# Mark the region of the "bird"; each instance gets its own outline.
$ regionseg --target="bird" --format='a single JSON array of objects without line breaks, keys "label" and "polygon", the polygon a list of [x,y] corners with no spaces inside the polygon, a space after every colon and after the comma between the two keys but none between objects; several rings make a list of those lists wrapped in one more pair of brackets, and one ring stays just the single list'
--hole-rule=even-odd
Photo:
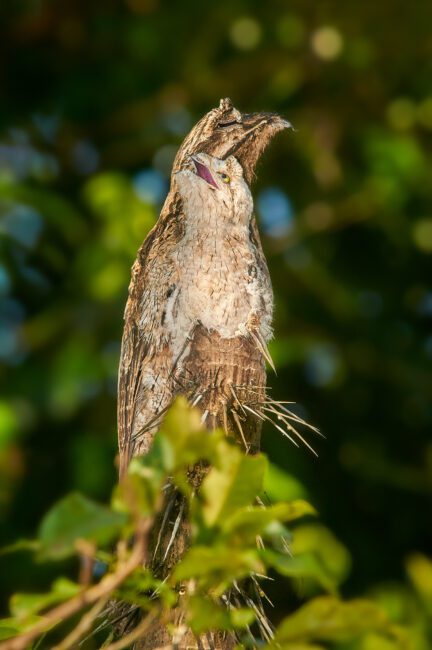
[{"label": "bird", "polygon": [[[149,451],[165,413],[177,395],[184,395],[192,406],[200,410],[202,425],[208,429],[221,428],[251,455],[259,451],[262,422],[271,421],[285,435],[300,435],[292,426],[300,419],[266,394],[266,364],[273,365],[267,347],[272,335],[273,294],[271,282],[257,227],[251,190],[257,162],[274,135],[292,125],[278,114],[268,112],[241,114],[228,99],[221,99],[219,106],[209,111],[195,126],[182,143],[173,164],[170,189],[158,221],[141,246],[133,266],[126,309],[119,372],[118,419],[120,463],[120,481],[125,477],[130,460]],[[169,480],[164,489],[163,504],[156,517],[149,543],[149,565],[155,576],[165,581],[188,547],[191,533],[185,496]],[[197,638],[191,629],[186,629],[180,647],[235,647],[234,636],[223,637],[217,632]],[[137,648],[161,647],[173,643],[168,620],[157,620],[151,632],[137,643]],[[119,616],[118,602],[114,608],[118,636],[123,636],[134,622],[136,611],[126,604]],[[192,489],[198,490],[209,467],[199,462],[187,472]],[[170,621],[175,621],[182,611],[174,609]]]},{"label": "bird", "polygon": [[[234,107],[230,99],[222,99],[219,105],[204,116],[186,137],[174,160],[169,191],[158,221],[141,246],[132,269],[125,314],[119,369],[118,396],[119,465],[120,477],[124,476],[131,458],[148,452],[163,415],[178,394],[185,394],[192,404],[200,408],[206,425],[236,431],[250,452],[259,449],[260,413],[251,405],[263,400],[265,385],[265,359],[270,360],[266,345],[271,334],[272,291],[269,275],[256,224],[250,187],[258,159],[275,134],[292,125],[277,114],[267,112],[243,114]],[[246,407],[259,413],[252,422]]]}]

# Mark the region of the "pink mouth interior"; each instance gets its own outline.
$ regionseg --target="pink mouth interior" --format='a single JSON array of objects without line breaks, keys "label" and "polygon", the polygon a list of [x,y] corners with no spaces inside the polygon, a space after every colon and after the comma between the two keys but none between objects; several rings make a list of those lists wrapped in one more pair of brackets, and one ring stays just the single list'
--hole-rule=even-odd
[{"label": "pink mouth interior", "polygon": [[195,159],[193,159],[194,165],[195,163],[196,171],[197,175],[204,179],[207,183],[216,188],[218,188],[218,186],[212,176],[209,169],[206,166]]}]

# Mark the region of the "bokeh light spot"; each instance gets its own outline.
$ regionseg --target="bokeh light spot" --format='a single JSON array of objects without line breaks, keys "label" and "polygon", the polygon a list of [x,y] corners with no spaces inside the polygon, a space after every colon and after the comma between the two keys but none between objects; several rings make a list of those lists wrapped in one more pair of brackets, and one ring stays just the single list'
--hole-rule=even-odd
[{"label": "bokeh light spot", "polygon": [[416,222],[413,227],[412,235],[414,242],[418,248],[422,251],[426,253],[432,253],[432,219],[428,218],[429,219],[421,219]]},{"label": "bokeh light spot", "polygon": [[251,50],[257,46],[261,39],[262,32],[260,24],[253,18],[249,17],[243,17],[238,19],[231,25],[230,32],[230,37],[232,42],[238,49],[245,50]]},{"label": "bokeh light spot", "polygon": [[424,127],[432,131],[432,97],[428,97],[420,103],[417,109],[417,118],[419,123]]},{"label": "bokeh light spot", "polygon": [[431,318],[432,316],[432,291],[427,291],[423,293],[423,294],[417,304],[416,309],[419,315],[424,317]]},{"label": "bokeh light spot", "polygon": [[123,265],[114,260],[109,262],[93,275],[89,284],[93,296],[101,300],[110,300],[124,289],[125,283],[127,283],[128,274]]},{"label": "bokeh light spot", "polygon": [[322,26],[313,33],[311,42],[312,48],[316,55],[320,57],[321,59],[330,61],[336,59],[341,54],[343,47],[343,39],[341,34],[335,27],[329,26]]},{"label": "bokeh light spot", "polygon": [[36,113],[31,116],[37,128],[40,133],[47,142],[53,143],[57,137],[61,121],[60,116],[56,114],[48,115],[43,114],[39,113]]},{"label": "bokeh light spot", "polygon": [[15,204],[10,209],[3,217],[0,223],[0,232],[7,235],[27,248],[32,248],[36,245],[43,227],[43,223],[41,217],[34,209],[22,204]]},{"label": "bokeh light spot", "polygon": [[72,151],[72,162],[77,172],[83,175],[88,175],[95,172],[99,165],[100,156],[97,150],[91,142],[85,140],[81,140],[76,143]]},{"label": "bokeh light spot", "polygon": [[323,151],[316,155],[314,162],[314,172],[318,182],[325,187],[336,184],[342,179],[342,168],[336,156],[329,151]]},{"label": "bokeh light spot", "polygon": [[257,208],[261,223],[262,228],[265,234],[271,237],[278,238],[288,235],[292,230],[294,225],[292,204],[284,192],[276,187],[270,187],[265,189],[259,194],[257,202]]},{"label": "bokeh light spot", "polygon": [[18,421],[14,410],[11,405],[4,401],[0,401],[0,449],[12,441],[15,436],[15,433],[18,427]]},{"label": "bokeh light spot", "polygon": [[156,170],[150,169],[145,169],[136,174],[133,179],[133,187],[137,195],[144,203],[157,204],[163,200],[167,192],[167,184],[164,176]]},{"label": "bokeh light spot", "polygon": [[6,268],[2,265],[0,265],[0,295],[3,296],[7,295],[10,289],[11,283],[9,274]]},{"label": "bokeh light spot", "polygon": [[305,365],[304,370],[307,381],[313,386],[324,387],[332,384],[335,380],[341,367],[341,363],[339,355],[335,347],[329,344],[314,345],[309,351]]},{"label": "bokeh light spot", "polygon": [[178,105],[172,105],[165,112],[162,117],[162,120],[166,128],[175,135],[179,136],[183,136],[188,132],[192,125],[192,121],[190,113],[184,106]]},{"label": "bokeh light spot", "polygon": [[329,203],[321,202],[317,202],[309,205],[304,212],[304,218],[306,223],[310,230],[318,232],[324,230],[330,226],[334,219],[334,211],[332,207]]},{"label": "bokeh light spot", "polygon": [[390,125],[397,130],[409,130],[414,126],[416,118],[416,108],[414,102],[407,98],[399,98],[390,103],[387,109],[387,118]]},{"label": "bokeh light spot", "polygon": [[7,323],[0,323],[0,359],[14,363],[20,355],[20,347],[16,328]]}]

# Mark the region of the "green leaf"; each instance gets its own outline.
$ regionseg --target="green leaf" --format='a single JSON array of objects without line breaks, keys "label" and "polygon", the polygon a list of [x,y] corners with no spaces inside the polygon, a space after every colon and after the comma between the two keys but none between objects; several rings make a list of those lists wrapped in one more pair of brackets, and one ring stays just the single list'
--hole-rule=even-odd
[{"label": "green leaf", "polygon": [[240,608],[236,609],[231,609],[230,614],[232,625],[235,629],[243,629],[252,624],[256,618],[255,614],[251,609],[247,608]]},{"label": "green leaf", "polygon": [[175,569],[174,576],[176,580],[187,580],[193,578],[199,581],[202,587],[211,590],[215,593],[220,594],[234,581],[244,577],[252,572],[263,573],[263,565],[259,558],[257,550],[249,550],[232,549],[224,546],[213,547],[195,546],[190,549]]},{"label": "green leaf", "polygon": [[150,570],[141,567],[137,569],[116,589],[115,598],[120,600],[138,605],[144,609],[151,609],[154,604],[154,597],[157,593],[158,602],[162,603],[167,607],[173,607],[178,599],[178,594],[167,583],[167,581],[159,580],[153,576]]},{"label": "green leaf", "polygon": [[261,507],[250,507],[239,510],[225,520],[222,526],[223,533],[231,539],[231,543],[246,543],[254,540],[257,535],[266,536],[266,529],[276,522],[286,522],[294,520],[303,516],[315,514],[314,508],[305,501],[299,500],[289,503],[283,503],[265,508]]},{"label": "green leaf", "polygon": [[34,540],[21,539],[7,546],[0,549],[0,556],[18,552],[25,551],[31,551],[33,552],[38,550],[40,546],[38,541]]},{"label": "green leaf", "polygon": [[156,434],[150,449],[146,454],[133,458],[129,466],[129,471],[141,474],[143,473],[143,468],[150,469],[157,475],[162,475],[166,473],[166,465],[164,455],[164,448],[161,434]]},{"label": "green leaf", "polygon": [[289,501],[297,499],[303,499],[307,497],[306,490],[298,480],[272,463],[268,463],[264,477],[263,486],[263,490],[270,500],[275,502],[282,501]]},{"label": "green leaf", "polygon": [[268,646],[272,648],[277,648],[277,650],[327,650],[321,645],[316,645],[316,643],[280,643]]},{"label": "green leaf", "polygon": [[373,633],[367,635],[362,642],[361,650],[402,650],[413,648],[413,645],[408,641],[402,644],[397,640],[393,640],[380,634]]},{"label": "green leaf", "polygon": [[351,557],[347,550],[334,535],[331,531],[324,526],[314,522],[297,525],[293,533],[290,548],[294,556],[306,554],[313,554],[318,558],[328,575],[332,576],[335,584],[339,585],[348,575],[351,565]]},{"label": "green leaf", "polygon": [[4,640],[15,636],[19,634],[20,630],[16,623],[15,619],[11,618],[12,619],[4,619],[0,620],[0,640]]},{"label": "green leaf", "polygon": [[313,553],[308,553],[297,556],[290,556],[267,549],[260,552],[260,555],[268,566],[272,566],[279,574],[296,579],[305,579],[312,580],[328,592],[332,593],[336,593],[336,586],[334,578],[330,575],[317,557]]},{"label": "green leaf", "polygon": [[12,615],[20,619],[25,619],[32,615],[36,614],[41,611],[54,604],[65,601],[79,593],[81,586],[63,577],[61,577],[53,583],[51,591],[47,593],[39,594],[18,593],[13,595],[10,601],[10,610]]},{"label": "green leaf", "polygon": [[37,616],[31,616],[24,620],[25,621],[20,621],[16,618],[12,617],[3,619],[0,619],[0,641],[8,639],[22,633],[26,631],[32,627],[42,619],[41,617]]},{"label": "green leaf", "polygon": [[50,559],[55,560],[61,559],[74,554],[76,541],[83,538],[101,545],[106,544],[118,534],[128,519],[124,514],[113,511],[107,507],[98,504],[77,493],[73,493],[67,496],[55,505],[44,518],[39,529],[38,537],[41,547],[39,554],[39,559],[44,560]]},{"label": "green leaf", "polygon": [[366,633],[383,630],[388,626],[388,620],[384,612],[372,602],[360,599],[347,602],[342,602],[336,598],[329,596],[322,596],[309,602],[287,618],[283,620],[276,631],[275,642],[283,644],[290,642],[327,641],[332,642],[345,642],[353,640]]},{"label": "green leaf", "polygon": [[237,447],[229,446],[225,454],[223,467],[219,468],[213,467],[203,482],[200,495],[204,498],[203,515],[205,523],[210,527],[223,522],[228,517],[233,514],[236,510],[252,503],[256,496],[260,492],[266,465],[266,458],[261,454],[254,456],[245,456]]},{"label": "green leaf", "polygon": [[158,433],[148,454],[133,458],[129,466],[127,474],[115,489],[113,494],[112,505],[114,510],[141,516],[149,514],[153,514],[161,497],[162,486],[166,480],[166,473],[164,468],[163,451],[163,439]]},{"label": "green leaf", "polygon": [[201,460],[213,460],[216,439],[220,437],[217,431],[210,433],[202,427],[201,416],[197,409],[192,409],[184,397],[179,397],[169,410],[162,424],[161,433],[163,440],[164,463],[165,469],[171,472],[194,464]]},{"label": "green leaf", "polygon": [[193,631],[197,634],[216,629],[221,630],[227,630],[231,629],[231,623],[228,610],[214,601],[207,598],[196,596],[192,596],[188,603],[188,622]]},{"label": "green leaf", "polygon": [[411,555],[406,562],[406,569],[409,577],[416,591],[428,607],[432,610],[432,561],[425,556],[419,553]]},{"label": "green leaf", "polygon": [[412,613],[416,612],[416,618],[418,619],[423,615],[423,611],[418,605],[418,596],[406,584],[387,583],[373,587],[371,599],[385,611],[389,619],[393,621],[409,621],[412,617]]},{"label": "green leaf", "polygon": [[188,622],[193,631],[198,634],[211,630],[217,630],[226,631],[238,629],[243,629],[252,623],[255,619],[255,615],[252,610],[246,608],[232,609],[230,610],[223,604],[207,597],[193,596],[188,600]]}]

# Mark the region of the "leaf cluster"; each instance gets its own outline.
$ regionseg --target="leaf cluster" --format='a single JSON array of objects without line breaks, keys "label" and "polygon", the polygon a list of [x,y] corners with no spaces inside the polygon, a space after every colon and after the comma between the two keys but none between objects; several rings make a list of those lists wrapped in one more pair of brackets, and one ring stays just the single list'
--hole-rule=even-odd
[{"label": "leaf cluster", "polygon": [[[40,525],[37,539],[28,544],[35,554],[35,562],[55,562],[73,556],[84,556],[106,572],[97,584],[81,584],[61,576],[54,582],[50,591],[42,594],[14,594],[10,601],[10,617],[0,623],[1,648],[28,648],[45,634],[49,640],[67,634],[57,647],[62,650],[73,646],[70,642],[97,633],[107,636],[111,633],[106,604],[112,597],[133,605],[134,611],[141,611],[144,625],[156,616],[167,616],[173,608],[180,608],[189,627],[198,635],[214,629],[234,633],[242,646],[254,647],[266,640],[268,648],[284,648],[291,650],[316,650],[330,647],[397,650],[423,648],[408,631],[393,622],[384,606],[372,598],[342,601],[338,589],[349,567],[349,557],[345,549],[324,526],[316,523],[314,509],[305,499],[284,500],[284,491],[288,484],[262,453],[249,457],[221,431],[208,432],[201,427],[200,414],[180,399],[168,413],[148,455],[132,460],[127,478],[115,489],[110,506],[101,505],[77,493],[68,495],[52,507]],[[148,531],[163,507],[163,494],[167,484],[173,484],[184,496],[191,525],[190,547],[166,581],[157,580],[150,569]],[[263,581],[270,575],[287,577],[291,586],[301,587],[307,599],[274,629],[267,617]],[[411,563],[411,573],[429,609],[431,588],[424,570],[426,560],[416,556]],[[199,464],[205,467],[205,476],[198,490],[190,482],[191,469]],[[22,550],[23,542],[6,551]],[[264,490],[271,485],[272,500]],[[247,582],[254,588],[248,592]]]}]

